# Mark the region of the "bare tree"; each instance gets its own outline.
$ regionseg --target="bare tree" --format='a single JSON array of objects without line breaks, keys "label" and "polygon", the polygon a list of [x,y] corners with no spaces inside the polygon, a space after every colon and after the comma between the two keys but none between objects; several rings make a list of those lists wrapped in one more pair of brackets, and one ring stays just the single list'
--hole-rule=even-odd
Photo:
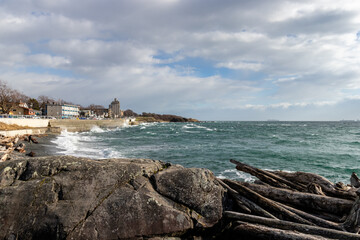
[{"label": "bare tree", "polygon": [[37,100],[38,100],[40,107],[40,108],[44,109],[46,104],[54,103],[56,101],[52,98],[44,95],[40,95],[42,96],[39,96]]},{"label": "bare tree", "polygon": [[91,104],[86,108],[91,110],[92,110],[92,111],[101,109],[105,109],[105,107],[101,105]]},{"label": "bare tree", "polygon": [[26,102],[28,99],[28,97],[20,92],[9,87],[5,81],[1,80],[0,81],[0,107],[3,113],[8,114],[14,106],[16,106],[21,101]]}]

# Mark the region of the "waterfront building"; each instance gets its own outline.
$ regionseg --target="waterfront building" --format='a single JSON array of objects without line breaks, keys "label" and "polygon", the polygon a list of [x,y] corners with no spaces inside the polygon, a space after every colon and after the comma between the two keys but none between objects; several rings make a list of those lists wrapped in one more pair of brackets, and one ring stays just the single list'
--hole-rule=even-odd
[{"label": "waterfront building", "polygon": [[78,105],[62,104],[47,104],[46,107],[46,114],[47,116],[51,116],[65,118],[78,118],[79,116],[79,107]]},{"label": "waterfront building", "polygon": [[91,109],[81,109],[80,112],[80,116],[83,117],[87,118],[94,117],[95,114],[94,113]]},{"label": "waterfront building", "polygon": [[113,118],[116,118],[121,117],[120,103],[117,99],[116,97],[114,100],[114,102],[113,100],[109,106],[109,116]]},{"label": "waterfront building", "polygon": [[97,117],[102,118],[107,118],[109,117],[108,113],[108,109],[104,108],[97,108],[99,109],[95,109],[94,112]]},{"label": "waterfront building", "polygon": [[25,103],[20,102],[18,105],[12,107],[9,113],[9,115],[35,115],[35,113],[33,109],[31,108]]}]

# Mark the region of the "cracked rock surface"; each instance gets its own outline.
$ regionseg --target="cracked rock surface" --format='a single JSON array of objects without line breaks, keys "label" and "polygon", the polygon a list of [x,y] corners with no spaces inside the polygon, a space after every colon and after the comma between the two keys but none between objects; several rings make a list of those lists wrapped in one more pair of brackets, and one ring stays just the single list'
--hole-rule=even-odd
[{"label": "cracked rock surface", "polygon": [[117,159],[95,160],[65,156],[51,156],[10,161],[0,163],[0,239],[138,239],[154,237],[182,236],[195,228],[205,229],[211,227],[221,219],[224,190],[217,183],[212,173],[205,169],[187,169],[180,166],[170,166],[160,161],[145,159]]}]

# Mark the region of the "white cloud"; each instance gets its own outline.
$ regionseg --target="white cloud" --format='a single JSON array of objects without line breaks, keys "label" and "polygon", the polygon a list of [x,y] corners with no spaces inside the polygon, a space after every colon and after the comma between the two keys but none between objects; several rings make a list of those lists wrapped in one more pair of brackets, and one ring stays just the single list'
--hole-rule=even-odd
[{"label": "white cloud", "polygon": [[264,112],[271,108],[289,110],[293,108],[324,107],[343,101],[350,95],[357,96],[360,85],[359,77],[360,48],[357,34],[360,30],[360,3],[348,0],[339,2],[322,0],[318,1],[287,1],[283,0],[265,1],[206,0],[194,1],[186,0],[148,1],[144,0],[128,1],[109,0],[104,2],[95,0],[81,1],[5,0],[0,7],[0,77],[24,87],[23,91],[32,94],[57,94],[55,90],[62,90],[65,98],[69,97],[84,104],[90,99],[104,103],[115,96],[140,108],[153,106],[153,111],[172,111],[196,108],[227,109],[253,109]]},{"label": "white cloud", "polygon": [[238,62],[226,62],[224,63],[220,63],[216,64],[216,67],[223,67],[231,69],[239,69],[248,70],[257,71],[261,70],[262,66],[260,63]]}]

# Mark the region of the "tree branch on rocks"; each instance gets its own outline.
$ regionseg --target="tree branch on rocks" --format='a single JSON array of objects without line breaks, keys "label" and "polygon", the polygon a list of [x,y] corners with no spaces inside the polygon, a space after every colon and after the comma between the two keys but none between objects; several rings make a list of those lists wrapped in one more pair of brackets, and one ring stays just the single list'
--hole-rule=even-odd
[{"label": "tree branch on rocks", "polygon": [[[234,227],[230,228],[231,234],[245,236],[245,239],[360,239],[359,233],[360,229],[360,189],[355,187],[360,181],[354,172],[351,177],[352,187],[350,187],[340,183],[334,184],[325,178],[316,174],[300,172],[292,173],[277,171],[270,171],[262,170],[234,160],[229,160],[236,165],[237,169],[251,174],[259,179],[260,184],[245,182],[240,182],[227,179],[219,180],[221,185],[228,190],[231,197],[239,199],[239,196],[244,197],[275,217],[262,216],[252,211],[249,213],[244,211],[240,212],[225,211],[224,218],[230,220]],[[242,203],[246,206],[245,201],[238,201],[238,205]]]},{"label": "tree branch on rocks", "polygon": [[235,164],[236,164],[236,169],[237,169],[241,171],[246,172],[258,178],[262,181],[268,184],[273,186],[292,189],[300,191],[306,190],[306,186],[298,183],[299,184],[294,184],[294,183],[276,175],[276,174],[271,173],[271,172],[256,168],[240,162],[233,159],[229,161]]},{"label": "tree branch on rocks", "polygon": [[332,229],[319,227],[296,223],[291,222],[277,219],[272,219],[240,213],[227,211],[223,214],[228,218],[230,218],[250,223],[259,224],[272,228],[276,228],[284,230],[289,230],[296,231],[307,234],[311,234],[325,237],[333,239],[353,240],[360,240],[360,235],[341,231]]}]

